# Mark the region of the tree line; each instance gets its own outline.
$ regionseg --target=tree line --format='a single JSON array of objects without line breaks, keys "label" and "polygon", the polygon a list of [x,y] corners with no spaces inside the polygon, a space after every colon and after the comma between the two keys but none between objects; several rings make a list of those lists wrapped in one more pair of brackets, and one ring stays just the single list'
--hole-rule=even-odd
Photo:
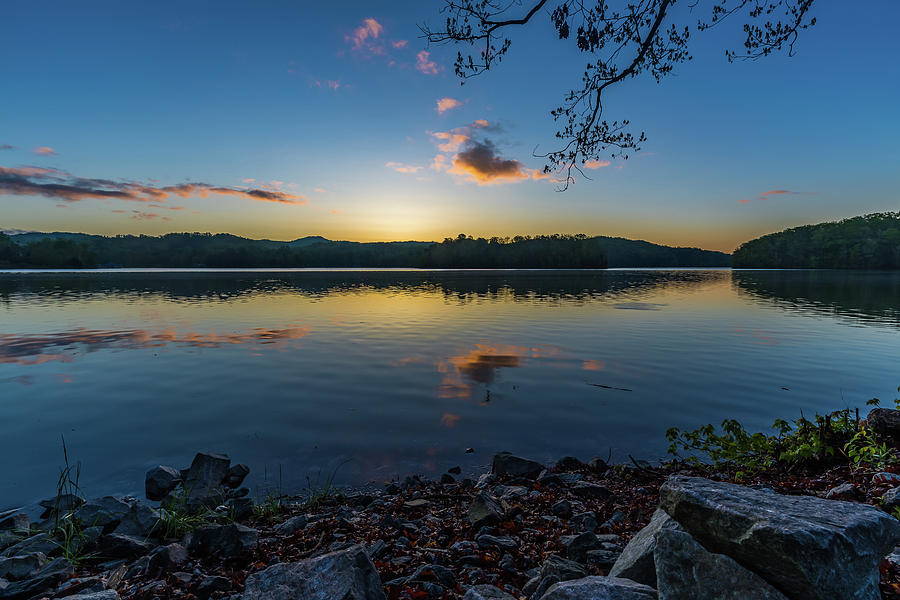
[{"label": "tree line", "polygon": [[733,266],[743,268],[814,268],[855,269],[900,269],[900,212],[885,212],[855,217],[833,222],[802,226],[763,236],[743,244],[733,253]]},{"label": "tree line", "polygon": [[563,234],[528,236],[477,238],[463,234],[439,242],[380,242],[368,243],[333,241],[315,237],[286,242],[248,239],[228,234],[176,233],[159,236],[132,235],[110,236],[63,233],[43,234],[29,233],[15,236],[0,234],[0,267],[51,268],[116,267],[150,267],[173,268],[208,267],[376,267],[467,268],[604,268],[608,266],[641,267],[729,266],[730,255],[691,248],[675,248],[626,239]]}]

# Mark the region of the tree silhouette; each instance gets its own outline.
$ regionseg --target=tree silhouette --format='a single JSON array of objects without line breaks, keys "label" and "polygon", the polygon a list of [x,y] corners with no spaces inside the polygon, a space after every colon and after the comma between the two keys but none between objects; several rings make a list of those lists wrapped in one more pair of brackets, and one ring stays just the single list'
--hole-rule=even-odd
[{"label": "tree silhouette", "polygon": [[810,13],[814,0],[715,0],[705,8],[702,0],[691,0],[684,14],[675,14],[676,0],[620,0],[611,4],[603,0],[533,0],[529,6],[523,6],[521,0],[446,0],[441,12],[447,15],[443,28],[433,29],[425,23],[419,27],[430,44],[462,43],[481,47],[473,55],[459,52],[454,67],[461,82],[489,70],[507,54],[512,43],[507,34],[511,28],[528,25],[539,14],[548,15],[561,40],[573,40],[580,51],[590,55],[580,86],[572,89],[550,114],[560,125],[556,135],[560,142],[558,149],[542,155],[546,160],[544,172],[558,174],[565,190],[573,180],[573,170],[584,175],[581,168],[588,160],[599,160],[607,150],[614,157],[626,158],[647,139],[642,131],[637,137],[629,129],[630,121],[604,119],[603,94],[610,86],[647,73],[658,82],[678,64],[692,59],[688,49],[692,26],[668,22],[679,19],[698,18],[695,29],[702,32],[737,14],[745,15],[743,51],[725,50],[728,61],[762,58],[787,46],[790,55],[800,32],[816,23]]}]

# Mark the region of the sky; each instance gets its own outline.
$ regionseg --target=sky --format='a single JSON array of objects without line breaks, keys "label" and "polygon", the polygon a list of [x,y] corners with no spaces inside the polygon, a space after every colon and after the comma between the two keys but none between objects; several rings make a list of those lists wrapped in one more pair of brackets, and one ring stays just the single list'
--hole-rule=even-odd
[{"label": "sky", "polygon": [[[729,251],[748,239],[787,227],[900,208],[900,118],[897,111],[900,85],[894,25],[900,18],[900,2],[873,0],[851,13],[846,3],[817,0],[817,25],[801,34],[793,55],[729,64],[723,51],[741,46],[741,19],[692,37],[690,60],[661,82],[639,77],[611,89],[604,106],[609,118],[626,118],[649,139],[627,160],[611,158],[598,162],[563,193],[554,179],[540,176],[544,161],[534,154],[555,149],[556,126],[549,113],[579,81],[587,60],[570,41],[559,41],[546,13],[514,32],[509,56],[489,72],[460,85],[452,66],[458,47],[426,45],[419,24],[441,25],[443,0],[340,2],[158,2],[3,0],[0,67],[0,229],[153,235],[177,231],[226,232],[249,237],[288,240],[310,235],[349,240],[438,240],[461,233],[479,236],[560,233],[621,236],[660,243]],[[672,22],[697,22],[680,3]]]}]

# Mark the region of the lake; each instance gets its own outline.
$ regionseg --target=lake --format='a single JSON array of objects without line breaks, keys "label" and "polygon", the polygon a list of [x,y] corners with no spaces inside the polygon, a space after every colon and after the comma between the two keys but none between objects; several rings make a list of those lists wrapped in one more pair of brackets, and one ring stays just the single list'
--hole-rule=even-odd
[{"label": "lake", "polygon": [[142,497],[145,470],[160,463],[185,468],[197,450],[221,451],[253,468],[247,482],[255,494],[279,484],[292,493],[333,473],[342,485],[378,483],[415,473],[436,477],[455,465],[471,473],[502,449],[548,461],[562,456],[660,459],[666,456],[666,428],[690,428],[735,417],[751,427],[767,428],[775,418],[864,405],[874,396],[890,407],[900,381],[900,274],[880,272],[684,270],[539,271],[141,271],[0,272],[0,511],[53,495],[65,439],[70,459],[82,462],[81,486],[87,496],[129,492]]}]

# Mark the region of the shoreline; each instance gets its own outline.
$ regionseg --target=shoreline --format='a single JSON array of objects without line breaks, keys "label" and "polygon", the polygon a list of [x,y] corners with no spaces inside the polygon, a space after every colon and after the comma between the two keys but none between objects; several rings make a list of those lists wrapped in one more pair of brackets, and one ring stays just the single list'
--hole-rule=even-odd
[{"label": "shoreline", "polygon": [[[660,502],[660,489],[671,476],[703,477],[713,481],[734,481],[735,471],[693,466],[674,460],[653,466],[640,461],[612,466],[597,458],[585,463],[568,456],[550,466],[502,453],[494,458],[492,469],[477,478],[463,478],[455,467],[437,481],[414,477],[376,489],[331,490],[326,487],[305,496],[270,497],[259,503],[248,502],[247,489],[238,487],[246,475],[243,465],[229,465],[226,472],[240,477],[214,493],[223,494],[207,505],[217,515],[183,535],[161,538],[153,526],[143,535],[117,534],[133,515],[157,510],[140,501],[126,499],[125,512],[112,527],[108,521],[95,534],[93,549],[70,569],[64,569],[41,595],[5,596],[16,581],[0,582],[0,598],[61,598],[80,593],[108,594],[95,600],[167,598],[242,598],[250,576],[279,564],[298,564],[362,547],[377,572],[387,598],[407,600],[422,598],[461,598],[478,586],[494,586],[515,598],[538,598],[534,590],[549,561],[574,561],[587,579],[606,576],[631,540],[650,522]],[[801,470],[769,469],[743,479],[743,489],[770,489],[778,494],[848,500],[860,504],[876,505],[887,490],[900,485],[900,474],[883,479],[840,466]],[[900,598],[900,557],[881,561],[881,598]],[[196,476],[221,457],[200,453],[189,469],[171,469],[171,478],[202,483]],[[472,515],[479,498],[487,498],[487,512],[498,511],[497,517]],[[48,551],[43,568],[61,560]],[[222,518],[222,506],[228,505],[232,516]],[[0,543],[0,556],[9,555],[9,548]],[[239,504],[244,514],[232,519]],[[154,491],[157,498],[165,487]]]}]

